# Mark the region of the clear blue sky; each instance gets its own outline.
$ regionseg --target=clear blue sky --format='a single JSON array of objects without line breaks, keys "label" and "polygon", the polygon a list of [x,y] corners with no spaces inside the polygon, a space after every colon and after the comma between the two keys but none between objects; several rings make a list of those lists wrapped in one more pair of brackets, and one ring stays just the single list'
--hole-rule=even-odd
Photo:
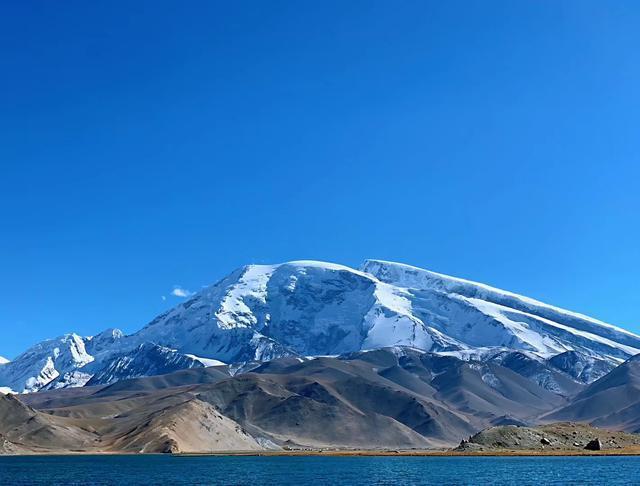
[{"label": "clear blue sky", "polygon": [[426,1],[218,2],[210,1],[34,2],[24,1],[0,4],[0,355],[12,357],[39,340],[72,331],[90,335],[112,325],[132,332],[181,299],[170,295],[175,284],[191,290],[215,281],[242,264],[317,258],[357,266],[365,257],[399,261],[509,289],[640,332],[640,3],[633,1]]}]

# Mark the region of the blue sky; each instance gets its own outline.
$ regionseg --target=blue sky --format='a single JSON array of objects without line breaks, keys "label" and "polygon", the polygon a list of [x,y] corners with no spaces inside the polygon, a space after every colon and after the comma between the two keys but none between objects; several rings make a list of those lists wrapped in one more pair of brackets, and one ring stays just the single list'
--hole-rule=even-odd
[{"label": "blue sky", "polygon": [[215,281],[242,264],[317,258],[356,266],[367,257],[399,261],[509,289],[640,332],[638,300],[640,265],[640,3],[632,1],[485,1],[155,2],[2,2],[0,16],[0,355],[13,357],[36,341],[71,331],[89,335],[112,325],[133,332],[182,298],[171,295],[174,286],[192,290]]}]

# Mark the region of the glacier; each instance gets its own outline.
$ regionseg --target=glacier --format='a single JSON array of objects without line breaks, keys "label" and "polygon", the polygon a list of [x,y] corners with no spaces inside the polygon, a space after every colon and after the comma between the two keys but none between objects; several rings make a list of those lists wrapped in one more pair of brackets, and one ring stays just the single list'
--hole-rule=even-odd
[{"label": "glacier", "polygon": [[532,369],[537,359],[550,360],[557,356],[555,363],[580,381],[590,381],[601,375],[601,371],[619,363],[640,352],[640,336],[587,316],[555,307],[530,298],[474,282],[433,272],[408,265],[378,260],[367,260],[358,270],[339,264],[315,261],[296,261],[273,265],[248,265],[196,293],[182,303],[160,315],[134,334],[127,336],[114,329],[86,338],[71,334],[40,343],[10,362],[0,366],[0,386],[23,392],[31,392],[47,387],[81,386],[88,383],[105,382],[181,367],[268,361],[283,356],[299,357],[337,355],[386,347],[410,347],[423,351],[472,357],[497,355],[491,350],[515,350],[530,356]]}]

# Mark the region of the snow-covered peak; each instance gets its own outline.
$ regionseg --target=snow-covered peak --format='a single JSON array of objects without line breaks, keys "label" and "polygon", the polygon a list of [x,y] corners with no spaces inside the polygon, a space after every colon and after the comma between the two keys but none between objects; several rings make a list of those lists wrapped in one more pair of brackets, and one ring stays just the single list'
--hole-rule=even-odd
[{"label": "snow-covered peak", "polygon": [[114,328],[110,328],[94,336],[87,338],[86,348],[92,355],[96,355],[106,351],[112,350],[125,336],[121,330]]},{"label": "snow-covered peak", "polygon": [[331,272],[346,272],[359,275],[365,278],[371,278],[371,276],[365,272],[340,264],[319,261],[311,260],[301,260],[299,261],[293,261],[278,265],[278,267],[287,266],[305,269],[311,268]]},{"label": "snow-covered peak", "polygon": [[362,271],[370,274],[385,282],[389,281],[400,286],[412,288],[436,288],[446,291],[464,294],[476,294],[497,299],[512,299],[534,307],[538,307],[588,321],[603,327],[612,329],[617,333],[627,334],[637,340],[638,336],[628,331],[583,314],[567,310],[541,302],[541,301],[474,281],[442,274],[405,264],[379,260],[366,260],[362,267]]},{"label": "snow-covered peak", "polygon": [[15,360],[0,367],[0,386],[5,386],[20,392],[27,392],[36,391],[43,387],[56,378],[62,373],[82,367],[93,361],[94,357],[87,352],[86,347],[87,339],[76,334],[70,333],[57,338],[44,341],[34,346],[19,356]]},{"label": "snow-covered peak", "polygon": [[485,285],[401,264],[370,259],[358,271],[344,265],[308,260],[273,265],[249,265],[237,270],[216,284],[204,289],[186,302],[157,318],[136,335],[137,339],[153,341],[195,355],[227,362],[262,359],[285,355],[329,355],[388,346],[410,346],[429,351],[473,354],[476,349],[497,347],[531,352],[545,358],[573,350],[614,362],[623,360],[640,350],[640,338],[613,326],[521,296]]},{"label": "snow-covered peak", "polygon": [[2,365],[10,362],[11,361],[1,356],[0,357],[0,365]]},{"label": "snow-covered peak", "polygon": [[[292,354],[329,354],[356,349],[360,346],[364,315],[371,308],[376,279],[359,271],[340,265],[311,261],[296,261],[275,265],[250,265],[237,270],[219,282],[203,290],[184,303],[157,318],[134,336],[137,340],[156,342],[196,356],[228,362],[265,359]],[[327,340],[326,332],[336,334]]]},{"label": "snow-covered peak", "polygon": [[[585,315],[556,307],[537,300],[483,284],[422,269],[409,265],[379,260],[367,260],[361,267],[362,271],[369,273],[384,282],[412,289],[436,291],[456,295],[479,302],[486,302],[485,309],[493,314],[500,313],[492,304],[534,316],[538,320],[542,319],[566,326],[563,330],[590,339],[600,340],[605,344],[618,348],[625,354],[634,354],[640,351],[640,337],[628,331]],[[557,351],[552,346],[550,352]]]},{"label": "snow-covered peak", "polygon": [[124,333],[120,329],[114,328],[109,328],[94,336],[87,338],[94,341],[103,340],[109,340],[114,341],[124,337]]}]

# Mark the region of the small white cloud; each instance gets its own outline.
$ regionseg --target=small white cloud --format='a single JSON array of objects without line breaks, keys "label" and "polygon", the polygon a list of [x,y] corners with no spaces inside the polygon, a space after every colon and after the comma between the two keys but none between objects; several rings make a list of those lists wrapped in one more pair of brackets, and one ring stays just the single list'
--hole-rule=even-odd
[{"label": "small white cloud", "polygon": [[173,296],[185,298],[190,296],[194,294],[194,292],[192,292],[179,286],[174,286],[174,287],[171,293]]},{"label": "small white cloud", "polygon": [[162,297],[161,295],[161,299],[164,301],[166,301],[166,296],[163,295]]}]

